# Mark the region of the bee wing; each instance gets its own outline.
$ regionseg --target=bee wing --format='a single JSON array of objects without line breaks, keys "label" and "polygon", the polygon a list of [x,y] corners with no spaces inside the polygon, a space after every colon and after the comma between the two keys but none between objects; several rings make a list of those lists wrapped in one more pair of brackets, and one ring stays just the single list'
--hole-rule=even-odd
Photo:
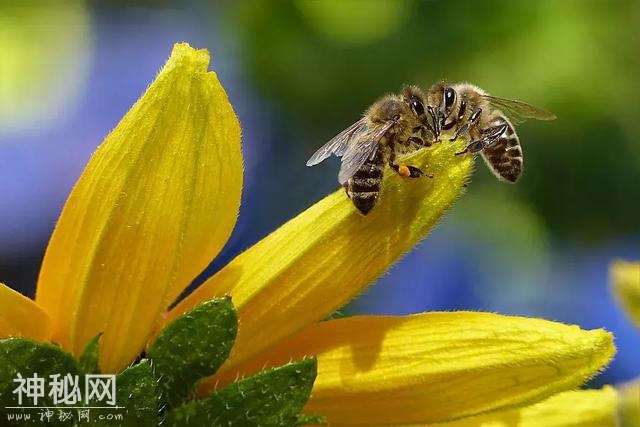
[{"label": "bee wing", "polygon": [[393,126],[393,122],[388,122],[381,126],[377,126],[362,133],[357,133],[352,141],[347,146],[342,158],[341,166],[338,177],[339,182],[343,185],[350,179],[367,160],[373,157],[378,147],[380,141],[389,129]]},{"label": "bee wing", "polygon": [[353,124],[341,132],[316,151],[309,159],[306,164],[308,166],[313,166],[323,161],[332,154],[334,154],[339,157],[343,156],[351,140],[357,135],[366,131],[367,127],[366,118],[363,118]]},{"label": "bee wing", "polygon": [[503,111],[516,124],[522,123],[528,119],[547,120],[552,120],[556,119],[556,115],[548,111],[531,105],[524,102],[491,96],[489,95],[483,95],[483,98],[487,100],[493,107]]}]

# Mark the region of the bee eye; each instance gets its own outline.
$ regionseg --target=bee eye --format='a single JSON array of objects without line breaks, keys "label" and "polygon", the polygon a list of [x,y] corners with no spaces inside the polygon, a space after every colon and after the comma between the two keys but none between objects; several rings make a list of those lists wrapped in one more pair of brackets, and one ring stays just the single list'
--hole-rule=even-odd
[{"label": "bee eye", "polygon": [[424,107],[421,101],[416,98],[412,98],[411,103],[411,107],[413,111],[416,115],[420,116],[424,115]]},{"label": "bee eye", "polygon": [[445,107],[447,110],[451,109],[456,99],[456,94],[455,90],[449,87],[445,89],[444,97],[444,101]]}]

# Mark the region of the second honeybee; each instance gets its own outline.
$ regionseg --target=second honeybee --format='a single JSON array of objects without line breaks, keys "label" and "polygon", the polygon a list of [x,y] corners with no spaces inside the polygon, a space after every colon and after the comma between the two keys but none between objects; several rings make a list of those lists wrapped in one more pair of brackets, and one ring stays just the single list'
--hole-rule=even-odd
[{"label": "second honeybee", "polygon": [[456,154],[480,153],[490,170],[502,181],[515,183],[523,172],[523,154],[519,138],[514,125],[529,119],[552,120],[556,118],[553,113],[520,101],[491,96],[478,87],[468,83],[459,83],[449,86],[440,81],[429,89],[427,108],[433,120],[433,125],[436,137],[440,136],[441,131],[453,133],[452,141],[464,134],[469,137],[469,143],[465,150]]}]

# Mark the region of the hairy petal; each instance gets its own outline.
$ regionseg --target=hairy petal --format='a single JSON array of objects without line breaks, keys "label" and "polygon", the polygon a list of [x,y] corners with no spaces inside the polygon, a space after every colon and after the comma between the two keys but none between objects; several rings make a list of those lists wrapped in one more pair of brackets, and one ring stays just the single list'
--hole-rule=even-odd
[{"label": "hairy petal", "polygon": [[[238,369],[243,374],[305,356],[316,355],[318,360],[318,374],[311,398],[303,412],[325,416],[331,424],[406,424],[443,422],[496,410],[532,404],[559,392],[575,388],[597,373],[610,361],[615,351],[611,334],[601,330],[585,331],[577,327],[544,320],[471,312],[429,313],[402,317],[360,316],[318,323],[293,336]],[[207,382],[204,387],[212,387],[215,383]]]},{"label": "hairy petal", "polygon": [[563,392],[539,403],[521,408],[509,410],[442,424],[432,424],[427,427],[579,427],[617,427],[616,403],[618,399],[616,391],[610,386],[600,390],[587,390]]},{"label": "hairy petal", "polygon": [[54,340],[77,355],[92,337],[101,332],[101,369],[105,372],[117,371],[127,365],[141,351],[161,313],[222,248],[233,228],[239,207],[242,182],[242,166],[239,123],[215,73],[207,71],[209,56],[205,50],[195,50],[185,44],[176,44],[170,58],[153,83],[96,151],[69,197],[48,246],[39,279],[36,299],[52,316]]},{"label": "hairy petal", "polygon": [[359,213],[341,189],[321,200],[237,257],[171,311],[167,321],[183,313],[200,302],[230,293],[238,311],[239,321],[238,337],[229,359],[221,369],[233,375],[234,366],[269,347],[278,341],[327,316],[353,298],[428,234],[445,212],[462,193],[473,164],[473,157],[453,155],[464,147],[464,140],[456,143],[443,142],[431,148],[419,151],[403,160],[433,174],[435,178],[405,179],[388,170],[384,179],[382,193],[376,207],[365,218]]},{"label": "hairy petal", "polygon": [[[508,410],[493,412],[483,415],[465,418],[457,421],[433,424],[421,424],[405,425],[405,427],[558,427],[618,427],[617,406],[618,396],[615,390],[609,386],[599,390],[591,390],[569,391],[557,394],[544,401],[528,406]],[[333,424],[333,426],[348,426],[353,424]],[[373,425],[370,427],[383,427]],[[629,426],[635,427],[634,423]]]}]

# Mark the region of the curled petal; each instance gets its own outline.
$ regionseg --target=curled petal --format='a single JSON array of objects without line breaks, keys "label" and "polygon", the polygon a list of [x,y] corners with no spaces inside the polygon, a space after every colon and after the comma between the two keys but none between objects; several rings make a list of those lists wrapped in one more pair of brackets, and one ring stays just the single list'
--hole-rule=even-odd
[{"label": "curled petal", "polygon": [[52,316],[54,340],[77,355],[91,338],[102,331],[100,365],[104,372],[117,371],[125,366],[139,354],[160,315],[184,288],[201,272],[227,241],[235,222],[239,207],[242,182],[242,165],[239,122],[215,73],[207,71],[209,56],[205,50],[195,50],[185,44],[177,44],[168,61],[152,84],[95,152],[69,197],[48,246],[39,278],[36,299]]},{"label": "curled petal", "polygon": [[[575,388],[597,373],[610,361],[615,351],[611,334],[602,330],[585,331],[577,327],[543,320],[472,312],[431,313],[402,317],[363,316],[320,322],[291,337],[238,369],[244,374],[308,355],[318,355],[318,374],[311,397],[304,412],[326,416],[330,424],[408,424],[444,422],[492,411],[536,403],[557,393]],[[216,383],[210,380],[204,386],[213,387]],[[220,377],[222,383],[231,379]]]}]

